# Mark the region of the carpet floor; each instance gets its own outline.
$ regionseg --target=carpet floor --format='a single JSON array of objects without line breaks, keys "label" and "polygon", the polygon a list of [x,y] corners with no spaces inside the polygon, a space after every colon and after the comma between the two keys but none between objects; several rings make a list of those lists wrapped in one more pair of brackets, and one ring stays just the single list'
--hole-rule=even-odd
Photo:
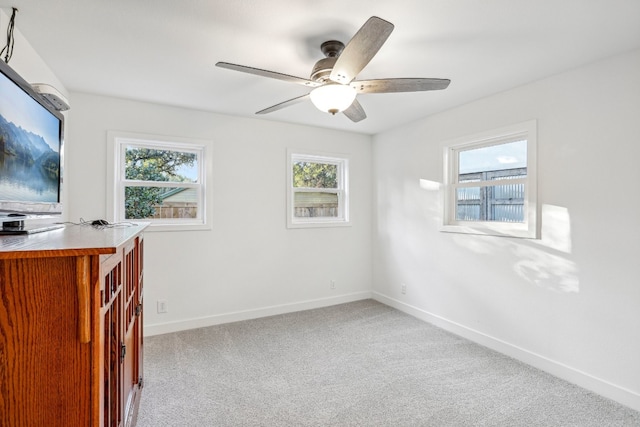
[{"label": "carpet floor", "polygon": [[278,426],[576,426],[584,427],[640,426],[640,413],[372,300],[364,301],[145,338],[144,370],[145,374],[137,427]]}]

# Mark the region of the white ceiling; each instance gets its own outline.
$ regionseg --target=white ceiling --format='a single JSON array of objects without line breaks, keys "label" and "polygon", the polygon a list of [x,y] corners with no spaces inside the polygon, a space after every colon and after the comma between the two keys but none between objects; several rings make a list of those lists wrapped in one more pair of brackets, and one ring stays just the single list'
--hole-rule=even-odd
[{"label": "white ceiling", "polygon": [[[508,89],[623,52],[640,48],[640,0],[258,0],[0,0],[0,6],[8,16],[12,5],[19,9],[15,25],[70,91],[94,93],[241,116],[252,117],[373,134]],[[332,38],[346,43],[360,27],[373,14],[394,23],[395,31],[357,79],[404,77],[450,78],[453,83],[444,91],[397,94],[363,94],[358,97],[369,118],[355,124],[342,115],[333,116],[316,110],[309,101],[267,115],[255,116],[254,112],[307,92],[306,87],[214,67],[220,60],[307,78],[315,61],[323,57],[318,45]],[[4,45],[5,28],[1,28],[0,45]]]}]

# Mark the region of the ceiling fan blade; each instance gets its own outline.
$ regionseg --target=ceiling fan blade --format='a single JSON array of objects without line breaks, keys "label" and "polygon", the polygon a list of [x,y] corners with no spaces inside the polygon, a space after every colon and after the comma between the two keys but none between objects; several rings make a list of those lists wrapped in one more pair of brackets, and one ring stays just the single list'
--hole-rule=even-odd
[{"label": "ceiling fan blade", "polygon": [[219,67],[255,75],[272,78],[309,87],[316,87],[320,85],[319,83],[306,79],[298,77],[261,69],[240,65],[224,62],[219,62],[214,65]]},{"label": "ceiling fan blade", "polygon": [[343,84],[349,84],[357,75],[370,61],[376,54],[385,42],[393,30],[395,26],[389,22],[374,16],[369,18],[348,43],[338,58],[329,77],[332,81]]},{"label": "ceiling fan blade", "polygon": [[354,122],[358,122],[365,119],[367,117],[365,112],[363,108],[359,102],[355,99],[349,108],[343,111],[344,115]]},{"label": "ceiling fan blade", "polygon": [[410,92],[436,90],[446,89],[450,83],[450,79],[422,78],[395,78],[393,79],[381,79],[361,81],[355,81],[350,84],[359,93],[381,93]]},{"label": "ceiling fan blade", "polygon": [[301,102],[306,101],[309,97],[309,93],[304,95],[300,96],[280,103],[257,112],[254,114],[265,114],[270,113]]}]

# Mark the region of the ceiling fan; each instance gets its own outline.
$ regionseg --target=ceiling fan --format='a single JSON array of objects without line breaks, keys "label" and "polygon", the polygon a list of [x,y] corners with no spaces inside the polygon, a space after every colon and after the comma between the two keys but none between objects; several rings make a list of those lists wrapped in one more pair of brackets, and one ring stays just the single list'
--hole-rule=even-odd
[{"label": "ceiling fan", "polygon": [[285,101],[257,112],[256,114],[266,114],[310,99],[319,110],[334,114],[341,112],[355,123],[366,118],[366,114],[355,96],[360,93],[384,93],[441,90],[448,87],[450,80],[431,78],[399,78],[368,80],[354,80],[377,53],[394,29],[394,24],[374,16],[370,17],[346,45],[339,41],[332,40],[322,43],[321,50],[326,57],[316,62],[308,79],[251,67],[224,62],[217,62],[216,66],[228,69],[280,80],[305,86],[313,89],[310,93]]}]

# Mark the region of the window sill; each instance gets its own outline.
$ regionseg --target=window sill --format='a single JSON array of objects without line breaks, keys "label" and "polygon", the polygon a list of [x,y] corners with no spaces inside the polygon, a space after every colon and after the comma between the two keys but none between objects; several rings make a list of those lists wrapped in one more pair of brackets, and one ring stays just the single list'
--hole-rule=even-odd
[{"label": "window sill", "polygon": [[468,224],[443,225],[439,228],[441,232],[465,234],[484,235],[488,236],[507,237],[517,238],[536,239],[538,238],[535,228],[533,230],[525,224],[512,224],[498,223],[494,224],[482,223],[476,223],[472,222]]},{"label": "window sill", "polygon": [[347,227],[351,226],[351,221],[316,221],[312,222],[287,222],[287,228],[291,229],[310,228],[315,228],[338,227]]},{"label": "window sill", "polygon": [[187,231],[208,231],[212,229],[211,225],[207,224],[176,224],[158,223],[150,222],[150,224],[146,231],[153,232],[164,232]]}]

